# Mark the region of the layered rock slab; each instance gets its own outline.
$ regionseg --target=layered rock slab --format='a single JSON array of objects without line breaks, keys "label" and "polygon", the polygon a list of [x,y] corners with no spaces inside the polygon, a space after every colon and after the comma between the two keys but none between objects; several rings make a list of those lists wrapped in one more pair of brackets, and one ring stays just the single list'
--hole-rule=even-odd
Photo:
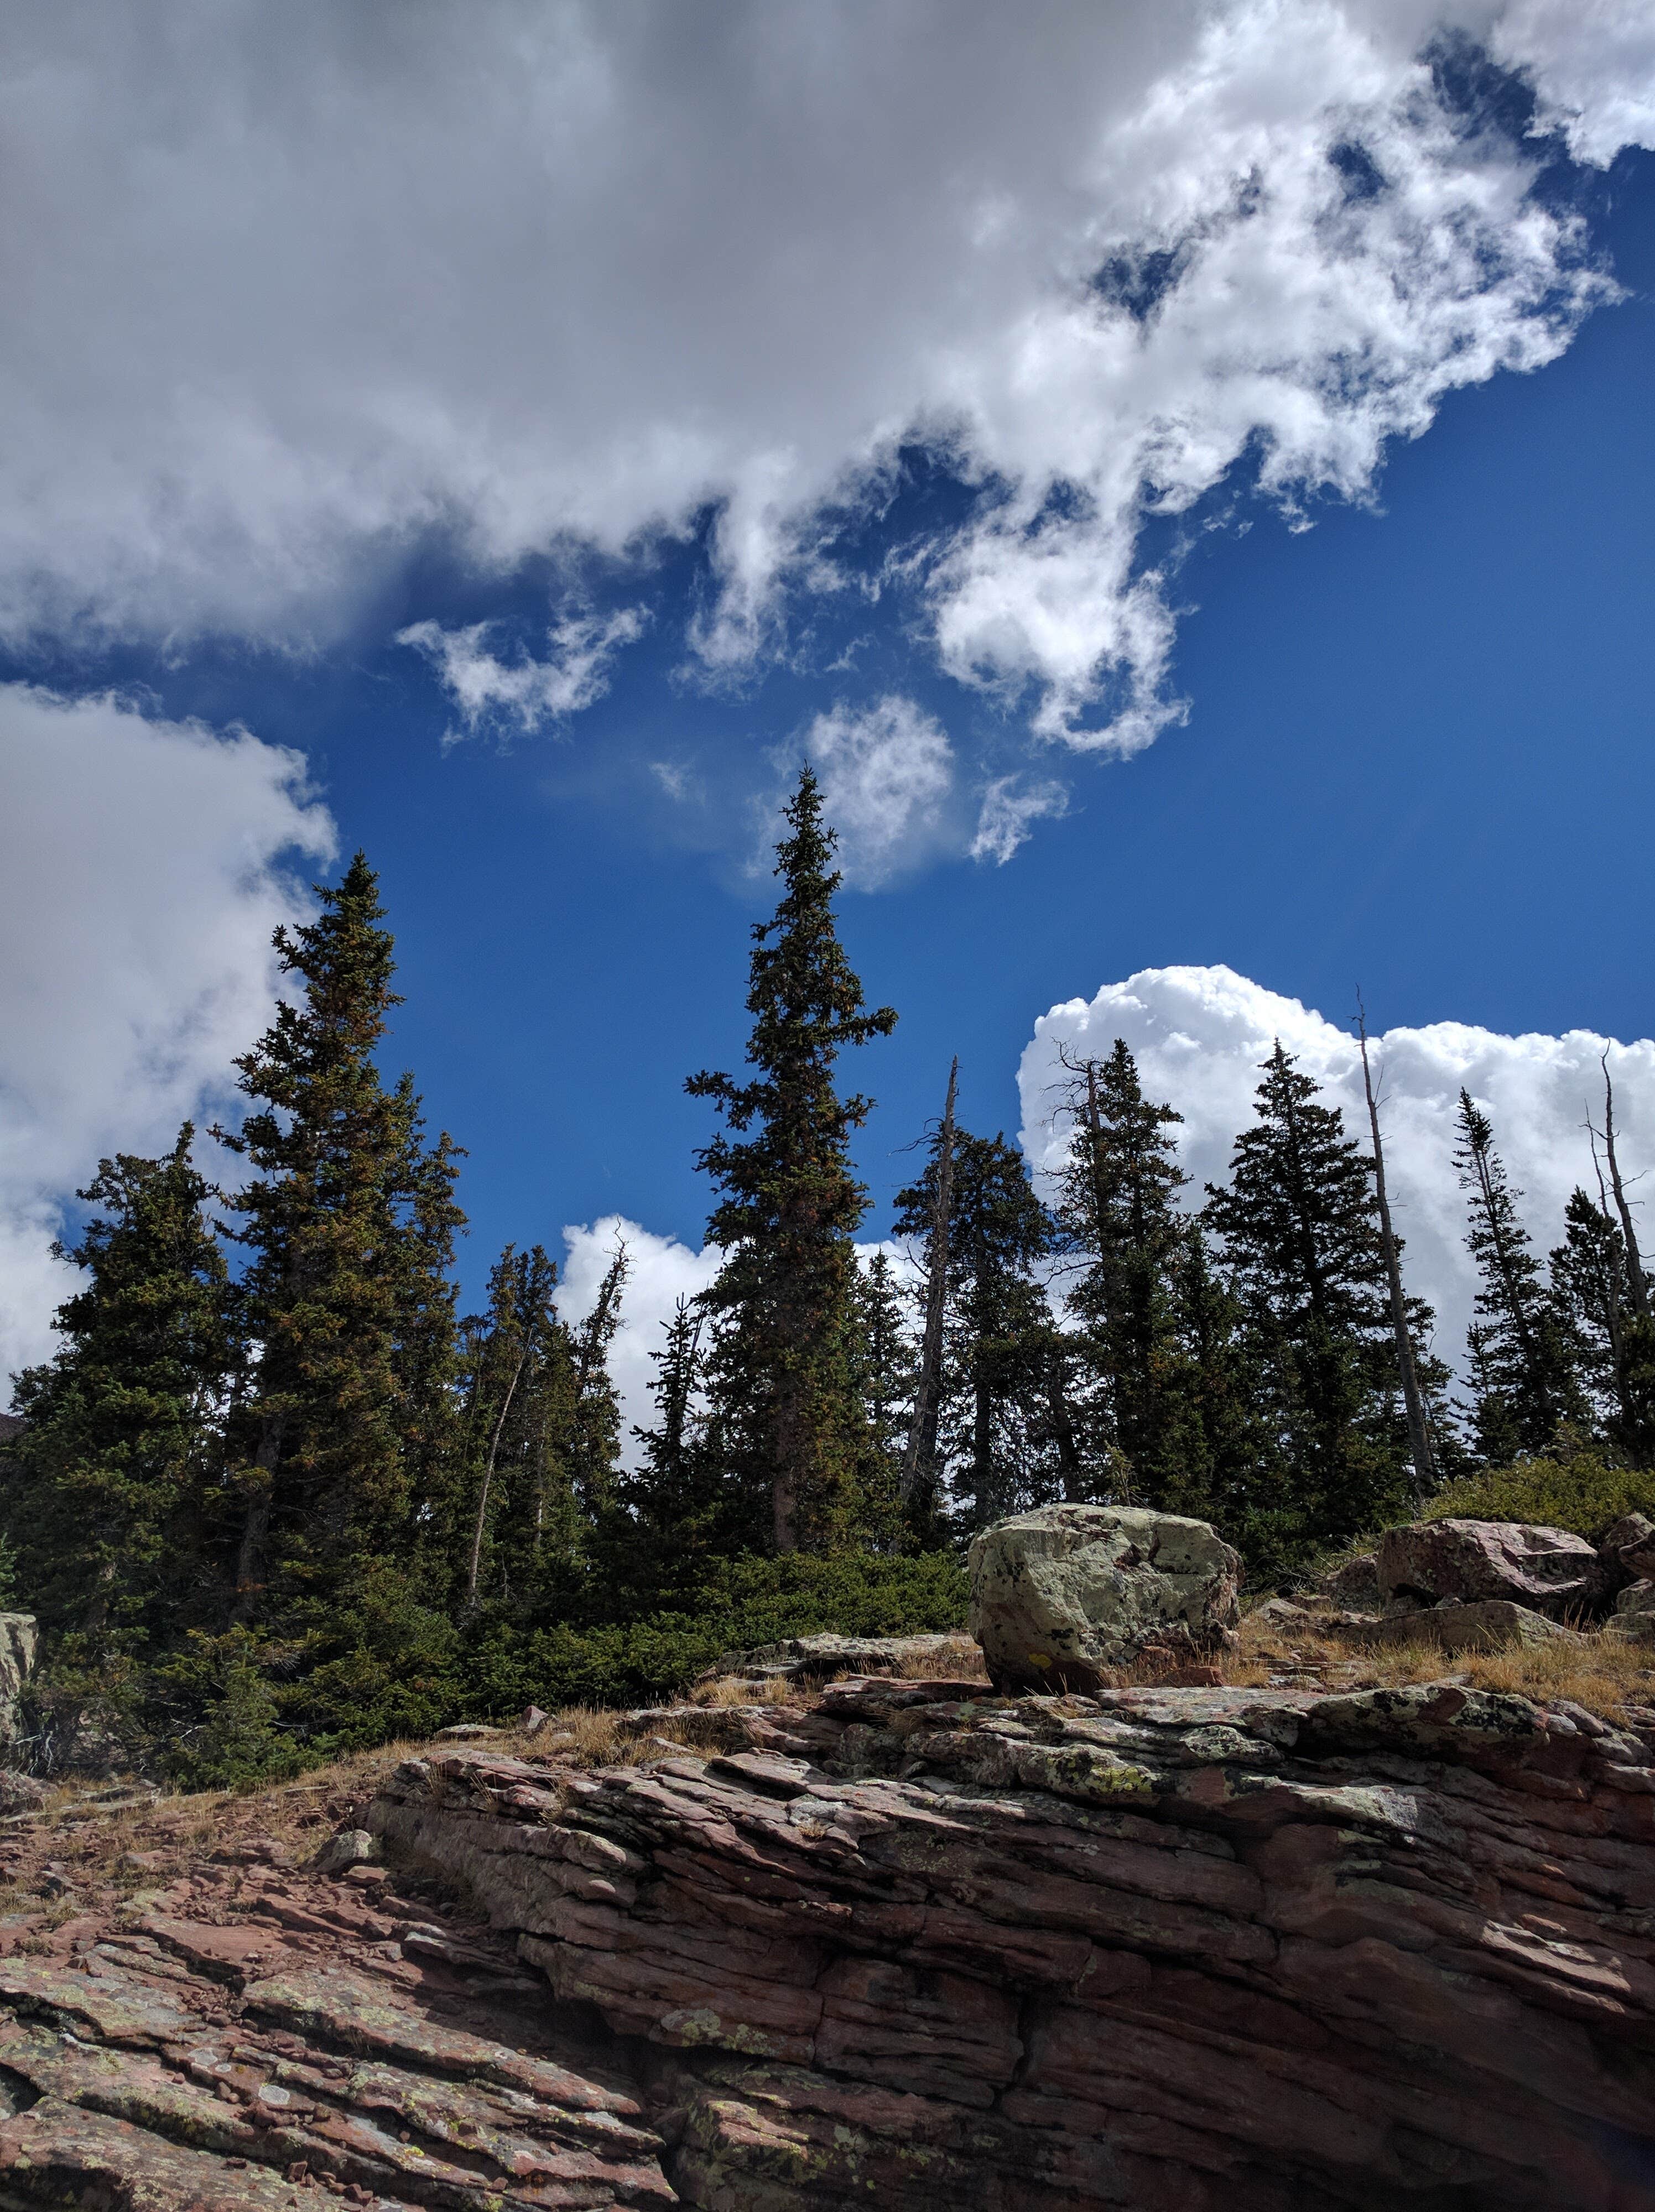
[{"label": "layered rock slab", "polygon": [[678,2195],[716,2212],[831,2212],[861,2203],[934,2212],[1074,2212],[1104,2204],[1168,2212],[1508,2208],[1630,2212],[1655,2203],[1655,1767],[1648,1741],[1578,1711],[1436,1685],[1323,1697],[1293,1692],[1163,1690],[1010,1700],[978,1688],[885,1680],[839,1683],[798,1719],[793,1753],[776,1708],[764,1721],[769,1749],[581,1774],[472,1753],[407,1763],[367,1813],[388,1849],[463,1879],[562,2005],[589,2009],[656,2057],[640,2069]]},{"label": "layered rock slab", "polygon": [[126,1907],[52,1926],[7,1923],[0,1966],[0,2205],[12,2212],[76,2205],[109,2212],[259,2212],[332,2198],[357,2206],[445,2208],[445,2212],[542,2212],[672,2205],[660,2139],[601,2031],[550,2036],[543,2002],[525,2019],[520,2003],[529,1984],[506,1944],[466,1934],[386,1891],[294,1871],[209,1869],[217,1881],[186,1881]]}]

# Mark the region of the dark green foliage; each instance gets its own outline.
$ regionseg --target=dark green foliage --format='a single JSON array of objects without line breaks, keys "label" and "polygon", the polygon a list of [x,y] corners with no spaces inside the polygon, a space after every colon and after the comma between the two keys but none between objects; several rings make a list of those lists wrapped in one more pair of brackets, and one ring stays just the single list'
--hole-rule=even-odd
[{"label": "dark green foliage", "polygon": [[16,1573],[61,1664],[82,1669],[164,1636],[201,1601],[204,1501],[216,1476],[216,1428],[240,1360],[232,1292],[204,1208],[214,1194],[191,1162],[192,1129],[186,1123],[172,1153],[156,1160],[123,1155],[104,1162],[80,1197],[96,1210],[74,1248],[53,1249],[86,1271],[86,1283],[57,1314],[64,1343],[53,1360],[15,1377],[14,1407],[27,1423],[0,1472],[0,1506]]},{"label": "dark green foliage", "polygon": [[[1074,1348],[1056,1328],[1044,1282],[1054,1241],[1052,1224],[1032,1189],[1021,1153],[1001,1134],[985,1139],[957,1127],[952,1135],[953,1175],[938,1454],[946,1487],[943,1501],[964,1530],[1054,1498],[1095,1494],[1096,1455],[1088,1456],[1068,1404]],[[924,1238],[932,1221],[940,1135],[934,1137],[921,1180],[897,1195],[895,1231],[899,1237]]]},{"label": "dark green foliage", "polygon": [[1618,1455],[1644,1467],[1655,1459],[1655,1323],[1638,1310],[1622,1227],[1605,1206],[1577,1187],[1566,1209],[1564,1242],[1550,1254],[1548,1289],[1549,1317],[1566,1343],[1568,1364],[1597,1427]]},{"label": "dark green foliage", "polygon": [[708,1444],[708,1425],[701,1393],[706,1316],[697,1302],[680,1297],[662,1346],[650,1355],[657,1369],[653,1391],[657,1417],[652,1427],[634,1431],[642,1452],[639,1466],[618,1476],[618,1508],[603,1533],[609,1586],[619,1607],[632,1614],[656,1609],[703,1579],[710,1561],[729,1548],[732,1491]]},{"label": "dark green foliage", "polygon": [[1588,1416],[1575,1364],[1576,1349],[1564,1318],[1548,1298],[1530,1237],[1516,1209],[1523,1194],[1511,1186],[1488,1116],[1462,1089],[1454,1163],[1469,1205],[1466,1243],[1478,1271],[1479,1286],[1468,1344],[1475,1380],[1471,1420],[1479,1455],[1493,1465],[1548,1449],[1564,1424],[1583,1425]]},{"label": "dark green foliage", "polygon": [[[1262,1412],[1285,1480],[1281,1510],[1307,1540],[1333,1540],[1382,1520],[1406,1499],[1409,1460],[1399,1393],[1370,1161],[1279,1044],[1263,1067],[1256,1121],[1236,1140],[1229,1188],[1210,1190],[1207,1218],[1221,1243],[1252,1341]],[[1429,1338],[1430,1316],[1416,1308],[1411,1322],[1415,1341]]]},{"label": "dark green foliage", "polygon": [[713,1324],[706,1368],[712,1443],[737,1493],[746,1540],[778,1551],[831,1548],[855,1536],[865,1425],[846,1355],[855,1261],[851,1238],[866,1210],[866,1193],[851,1171],[848,1141],[872,1103],[862,1097],[839,1097],[833,1078],[839,1051],[891,1031],[897,1015],[887,1007],[870,1014],[837,939],[831,902],[841,878],[831,868],[835,835],[823,822],[818,786],[807,768],[787,810],[776,871],[785,888],[773,919],[755,927],[747,1007],[753,1018],[745,1081],[709,1070],[689,1079],[689,1093],[715,1101],[727,1126],[697,1157],[722,1196],[709,1219],[708,1235],[727,1256],[704,1304]]},{"label": "dark green foliage", "polygon": [[442,1418],[443,1363],[432,1359],[433,1321],[453,1310],[447,1271],[460,1215],[450,1195],[453,1164],[445,1144],[427,1152],[411,1080],[386,1089],[374,1059],[392,1006],[392,950],[372,870],[359,853],[337,890],[318,887],[323,909],[316,922],[275,935],[283,972],[302,984],[295,1003],[281,1002],[273,1026],[237,1066],[251,1109],[239,1130],[219,1133],[259,1172],[229,1202],[250,1256],[243,1284],[249,1334],[261,1348],[253,1389],[232,1431],[231,1489],[239,1502],[234,1619],[245,1626],[319,1619],[368,1563],[413,1559],[417,1474],[430,1479],[424,1431]]},{"label": "dark green foliage", "polygon": [[770,1558],[744,1555],[713,1561],[701,1582],[684,1587],[678,1606],[630,1620],[587,1625],[554,1625],[525,1635],[502,1624],[472,1641],[462,1664],[467,1712],[505,1717],[533,1702],[549,1710],[570,1703],[609,1706],[648,1703],[681,1688],[725,1652],[823,1631],[862,1635],[936,1632],[963,1628],[969,1592],[962,1564],[953,1552],[900,1556],[843,1552],[824,1559],[797,1553]]},{"label": "dark green foliage", "polygon": [[458,1523],[454,1530],[453,1601],[459,1619],[468,1620],[486,1602],[520,1605],[535,1592],[543,1553],[566,1555],[577,1548],[572,1488],[567,1455],[575,1390],[570,1340],[551,1303],[557,1270],[538,1245],[520,1254],[509,1245],[490,1273],[488,1310],[461,1323],[459,1364],[464,1407]]},{"label": "dark green foliage", "polygon": [[1081,1265],[1068,1286],[1068,1304],[1081,1331],[1093,1419],[1126,1461],[1136,1503],[1162,1504],[1187,1472],[1186,1358],[1179,1339],[1178,1270],[1187,1233],[1176,1197],[1188,1179],[1177,1164],[1171,1131],[1183,1118],[1170,1107],[1145,1100],[1133,1056],[1123,1041],[1117,1039],[1108,1059],[1077,1066],[1070,1103],[1075,1125],[1068,1162],[1060,1179],[1057,1224],[1067,1249]]},{"label": "dark green foliage", "polygon": [[863,1447],[858,1474],[858,1522],[866,1540],[882,1549],[902,1547],[912,1532],[907,1528],[900,1501],[902,1462],[907,1445],[917,1369],[917,1348],[910,1321],[909,1304],[886,1252],[881,1249],[853,1274],[848,1328],[847,1361],[851,1387],[863,1413]]}]

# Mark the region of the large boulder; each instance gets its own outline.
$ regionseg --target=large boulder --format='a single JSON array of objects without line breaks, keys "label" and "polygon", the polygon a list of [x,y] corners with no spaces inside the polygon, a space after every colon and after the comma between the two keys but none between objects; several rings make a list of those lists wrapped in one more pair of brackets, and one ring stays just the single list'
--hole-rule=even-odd
[{"label": "large boulder", "polygon": [[1233,1644],[1242,1563],[1207,1522],[1139,1509],[1059,1504],[1014,1516],[979,1533],[970,1544],[970,1632],[981,1646],[989,1676],[998,1689],[1092,1691],[1114,1669],[1143,1664],[1175,1668]]},{"label": "large boulder", "polygon": [[1323,1574],[1312,1587],[1315,1592],[1328,1598],[1338,1608],[1343,1611],[1378,1613],[1384,1601],[1378,1583],[1376,1558],[1372,1553],[1362,1553]]},{"label": "large boulder", "polygon": [[1380,1592],[1388,1605],[1407,1598],[1433,1605],[1446,1600],[1464,1603],[1500,1599],[1554,1616],[1599,1610],[1611,1587],[1596,1546],[1562,1529],[1517,1523],[1449,1518],[1409,1524],[1384,1531],[1376,1550],[1376,1567]]},{"label": "large boulder", "polygon": [[1613,1582],[1619,1584],[1655,1577],[1655,1523],[1641,1512],[1634,1511],[1621,1517],[1598,1539],[1597,1548]]}]

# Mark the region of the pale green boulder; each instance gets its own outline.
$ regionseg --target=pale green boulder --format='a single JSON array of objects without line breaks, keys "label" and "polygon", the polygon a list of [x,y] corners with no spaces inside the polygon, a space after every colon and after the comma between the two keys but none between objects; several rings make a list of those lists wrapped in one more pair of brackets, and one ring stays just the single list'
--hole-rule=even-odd
[{"label": "pale green boulder", "polygon": [[1112,1670],[1144,1664],[1169,1668],[1209,1657],[1234,1644],[1242,1562],[1207,1522],[1141,1509],[1057,1504],[1012,1517],[978,1533],[970,1545],[970,1632],[982,1647],[990,1678],[999,1688],[1091,1691]]}]

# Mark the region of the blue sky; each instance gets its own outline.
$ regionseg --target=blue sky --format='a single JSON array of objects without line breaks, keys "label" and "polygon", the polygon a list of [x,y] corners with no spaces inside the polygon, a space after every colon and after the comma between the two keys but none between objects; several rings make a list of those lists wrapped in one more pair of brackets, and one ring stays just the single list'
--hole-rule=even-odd
[{"label": "blue sky", "polygon": [[[868,343],[862,421],[836,391],[788,418],[788,329],[774,365],[725,362],[698,392],[695,430],[727,402],[729,459],[705,464],[714,496],[678,498],[672,468],[623,497],[580,441],[599,432],[625,453],[663,418],[654,390],[594,416],[602,377],[573,383],[569,450],[557,431],[559,364],[546,367],[546,422],[461,465],[435,444],[381,510],[360,489],[380,463],[350,452],[352,494],[305,501],[304,470],[346,476],[332,414],[259,400],[259,438],[214,457],[204,422],[110,382],[64,404],[60,467],[48,436],[1,562],[8,614],[0,677],[76,702],[110,690],[149,725],[196,722],[302,755],[311,809],[380,869],[407,994],[391,1054],[466,1148],[467,1286],[500,1247],[616,1212],[697,1246],[709,1200],[691,1156],[710,1127],[683,1077],[740,1057],[748,925],[768,908],[767,811],[824,714],[854,730],[885,701],[920,802],[867,800],[852,823],[842,929],[872,1000],[897,1006],[901,1025],[847,1073],[879,1101],[859,1152],[878,1235],[957,1051],[965,1117],[980,1128],[1019,1127],[1018,1060],[1044,1010],[1148,969],[1217,965],[1344,1023],[1360,983],[1373,1024],[1646,1038],[1653,1027],[1647,905],[1655,519],[1655,159],[1601,118],[1655,83],[1626,37],[1595,52],[1546,12],[1471,11],[1482,43],[1521,66],[1443,96],[1463,142],[1478,137],[1479,238],[1467,267],[1432,276],[1409,246],[1411,323],[1396,341],[1342,278],[1385,242],[1283,229],[1278,259],[1325,253],[1328,284],[1280,382],[1329,412],[1284,485],[1257,477],[1298,434],[1272,399],[1252,428],[1232,404],[1236,271],[1202,274],[1215,194],[1190,53],[1213,15],[1259,40],[1259,9],[1190,10],[1165,50],[1119,21],[1064,32],[1186,100],[1189,141],[1169,126],[1157,203],[1110,204],[1117,270],[1169,236],[1196,240],[1171,292],[1218,331],[1197,376],[1177,358],[1179,512],[1110,511],[1112,447],[1156,407],[1054,381],[1049,407],[1071,416],[1050,453],[995,385],[975,434],[873,435],[937,393],[884,388],[891,349],[933,362],[935,331]],[[135,1134],[216,1082],[185,977],[174,1002],[151,975],[157,1006],[135,1076],[43,1151],[17,1214],[21,1252],[129,1112]],[[472,730],[433,657],[398,637],[416,623],[508,669],[569,667],[572,641],[630,609],[632,629],[593,676],[591,702],[528,728],[500,701]],[[199,914],[203,939],[280,915],[295,860],[261,782],[257,825],[179,823],[180,850],[228,853]],[[1325,154],[1339,75],[1364,39],[1402,76],[1441,27],[1427,9],[1352,8],[1299,122]],[[1519,299],[1487,271],[1536,210],[1566,210],[1580,226]],[[867,242],[812,209],[791,233],[781,189],[775,246],[851,281]],[[1074,549],[1081,580],[1044,634],[1017,597],[1030,544]],[[789,435],[798,482],[765,508],[739,446],[745,405]],[[496,422],[510,400],[467,350],[423,364],[429,390]],[[968,856],[986,789],[1044,799],[1009,860]],[[1418,149],[1372,93],[1349,131],[1393,180]],[[680,303],[660,326],[691,362],[725,341],[716,298]],[[43,315],[93,343],[132,326],[42,279]],[[142,531],[120,487],[142,428],[164,417],[169,471],[142,483]],[[210,322],[189,374],[222,393],[255,376],[234,348],[216,358]],[[302,379],[358,374],[356,343],[318,325]],[[636,298],[620,282],[587,307],[627,362]],[[56,1279],[24,1256],[13,1269],[20,1344]],[[142,928],[143,870],[111,891],[110,943]],[[23,1133],[40,1104],[24,1044],[1,1074]],[[245,97],[246,57],[207,54],[204,98]],[[403,268],[385,313],[448,311]],[[68,799],[34,842],[44,879],[76,817]],[[536,344],[502,279],[496,343]],[[177,394],[183,356],[162,334],[153,389]],[[1231,106],[1243,111],[1261,62],[1237,47]],[[187,240],[207,301],[229,281]],[[1025,70],[1032,104],[1060,94],[1036,58]],[[1351,156],[1350,222],[1376,192]],[[254,1011],[268,982],[246,968],[235,1004]],[[744,513],[768,549],[748,559],[733,542]],[[1537,87],[1546,143],[1519,134]],[[88,422],[107,465],[80,476]],[[610,216],[582,202],[599,246]],[[1013,132],[997,158],[1033,159]]]}]

